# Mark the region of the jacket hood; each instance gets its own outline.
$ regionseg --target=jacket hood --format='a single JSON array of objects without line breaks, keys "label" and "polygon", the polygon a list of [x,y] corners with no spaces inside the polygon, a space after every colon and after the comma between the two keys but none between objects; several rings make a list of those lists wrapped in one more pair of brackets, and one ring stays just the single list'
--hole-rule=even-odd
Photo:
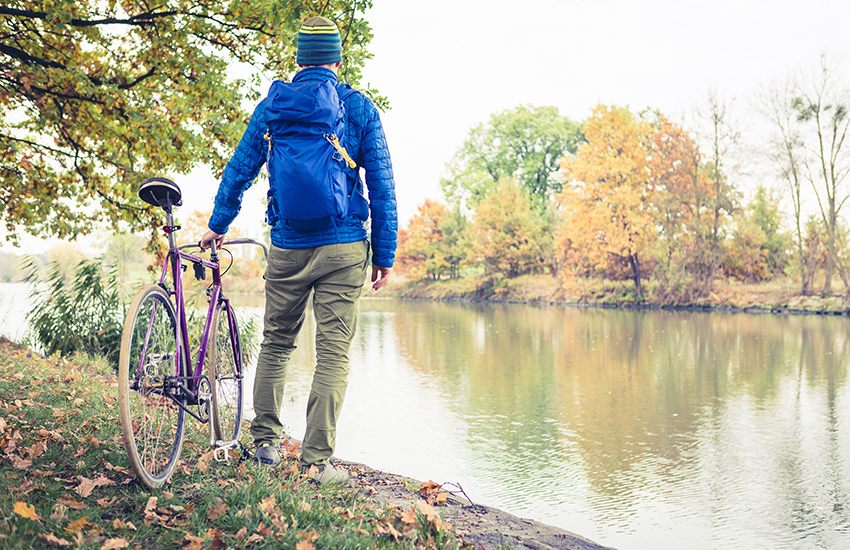
[{"label": "jacket hood", "polygon": [[278,80],[272,83],[266,102],[265,118],[268,122],[299,123],[314,125],[320,127],[322,132],[331,131],[342,115],[342,106],[335,87],[336,79],[331,70],[325,69],[333,78],[329,78],[320,72],[321,78],[315,78],[308,74],[306,78],[298,78],[301,74],[311,69],[303,69],[290,84]]}]

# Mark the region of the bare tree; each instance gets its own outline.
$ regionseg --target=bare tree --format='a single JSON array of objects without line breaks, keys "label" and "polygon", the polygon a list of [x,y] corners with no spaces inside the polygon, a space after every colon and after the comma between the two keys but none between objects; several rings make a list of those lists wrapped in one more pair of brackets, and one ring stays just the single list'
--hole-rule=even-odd
[{"label": "bare tree", "polygon": [[845,288],[845,292],[850,296],[850,271],[839,255],[837,234],[839,214],[850,195],[843,184],[850,173],[850,150],[846,141],[850,127],[850,91],[836,68],[838,62],[824,55],[820,57],[819,67],[807,74],[803,73],[797,81],[792,105],[802,129],[801,137],[803,147],[807,153],[802,159],[802,175],[812,186],[826,231],[828,255],[825,272],[824,294],[832,294],[832,271],[836,268]]},{"label": "bare tree", "polygon": [[723,253],[722,247],[726,222],[728,218],[737,208],[739,193],[729,179],[729,175],[736,172],[735,162],[741,143],[740,123],[733,117],[732,110],[733,100],[727,100],[717,94],[715,90],[710,90],[707,95],[705,101],[696,108],[695,132],[699,149],[705,156],[707,177],[711,180],[711,191],[705,202],[707,211],[704,259],[701,261],[699,278],[702,282],[702,294],[708,294],[711,290]]},{"label": "bare tree", "polygon": [[801,295],[810,295],[815,270],[810,268],[805,252],[805,244],[803,228],[803,187],[805,183],[803,176],[804,158],[806,151],[803,145],[800,123],[797,119],[798,114],[795,105],[797,83],[792,79],[787,79],[783,82],[774,82],[758,93],[756,109],[771,124],[768,156],[774,164],[779,174],[788,187],[794,210],[794,229],[796,249],[801,279]]}]

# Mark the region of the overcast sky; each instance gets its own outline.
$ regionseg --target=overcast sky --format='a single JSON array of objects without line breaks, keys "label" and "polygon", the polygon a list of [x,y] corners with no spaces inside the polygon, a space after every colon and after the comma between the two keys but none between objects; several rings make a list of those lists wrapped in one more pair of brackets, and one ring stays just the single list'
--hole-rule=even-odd
[{"label": "overcast sky", "polygon": [[[523,0],[376,0],[366,16],[373,28],[372,58],[364,71],[365,81],[390,98],[391,110],[382,116],[393,160],[401,225],[405,224],[425,198],[442,199],[439,182],[445,166],[473,126],[488,120],[491,114],[523,104],[556,106],[562,114],[581,122],[598,103],[660,110],[678,120],[712,90],[742,106],[758,85],[804,64],[815,64],[821,52],[850,55],[850,0]],[[186,194],[182,215],[211,208],[217,184],[207,169],[199,169],[189,178],[174,177]],[[243,212],[234,224],[259,235],[264,190],[256,186],[245,197]],[[26,240],[27,251],[42,251],[48,244]]]}]

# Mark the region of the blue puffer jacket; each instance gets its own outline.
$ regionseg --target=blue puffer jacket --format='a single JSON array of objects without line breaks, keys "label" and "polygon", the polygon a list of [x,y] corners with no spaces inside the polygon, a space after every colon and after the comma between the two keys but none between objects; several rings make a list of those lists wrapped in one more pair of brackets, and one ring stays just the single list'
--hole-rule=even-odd
[{"label": "blue puffer jacket", "polygon": [[[346,134],[341,142],[358,166],[364,169],[371,221],[372,263],[384,267],[393,267],[398,229],[395,190],[390,157],[378,110],[372,102],[358,91],[345,98]],[[267,128],[267,99],[263,99],[256,108],[231,160],[227,164],[215,200],[215,205],[208,227],[217,234],[225,234],[239,212],[244,191],[250,187],[266,160],[267,143],[263,138]],[[307,248],[331,244],[356,242],[367,238],[365,221],[350,213],[346,218],[337,220],[337,227],[302,234],[286,225],[279,219],[271,231],[272,244],[281,248]],[[321,67],[308,67],[298,72],[293,80],[330,80],[341,91],[346,85],[340,84],[334,71]],[[356,185],[363,189],[358,176],[351,172],[349,176],[349,190]]]}]

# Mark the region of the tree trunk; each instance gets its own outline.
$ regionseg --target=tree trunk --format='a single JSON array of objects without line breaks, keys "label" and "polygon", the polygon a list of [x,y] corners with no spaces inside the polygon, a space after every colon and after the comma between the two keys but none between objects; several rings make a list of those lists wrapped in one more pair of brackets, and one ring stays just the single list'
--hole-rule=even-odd
[{"label": "tree trunk", "polygon": [[632,270],[632,274],[635,288],[635,302],[639,302],[642,296],[640,262],[637,254],[629,254],[629,262]]}]

